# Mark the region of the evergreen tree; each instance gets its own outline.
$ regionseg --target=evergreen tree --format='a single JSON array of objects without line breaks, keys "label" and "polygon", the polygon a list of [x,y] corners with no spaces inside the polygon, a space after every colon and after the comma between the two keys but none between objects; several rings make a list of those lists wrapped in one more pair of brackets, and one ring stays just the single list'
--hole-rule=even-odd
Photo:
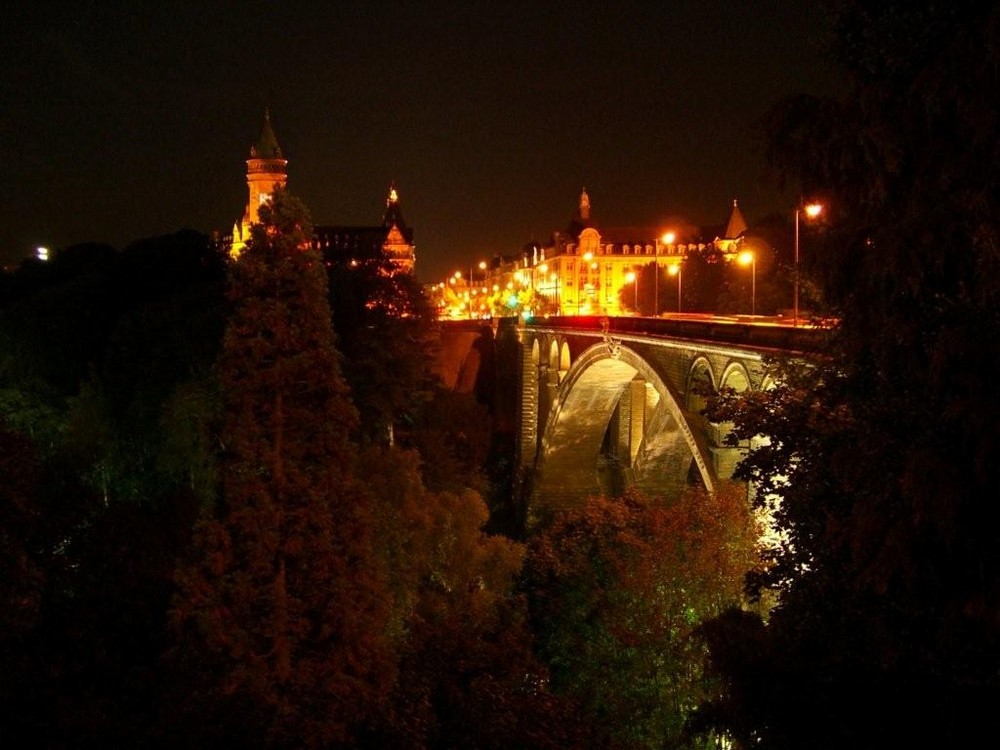
[{"label": "evergreen tree", "polygon": [[357,421],[334,345],[323,264],[308,246],[311,231],[306,207],[283,191],[277,191],[252,232],[252,241],[233,266],[230,295],[234,308],[226,332],[219,366],[225,406],[222,499],[197,523],[194,558],[180,569],[174,615],[181,636],[175,658],[182,671],[179,688],[202,671],[207,678],[190,698],[187,730],[210,742],[213,725],[220,741],[269,746],[322,747],[351,744],[351,729],[363,723],[391,679],[390,656],[383,637],[388,602],[372,557],[372,507],[353,476],[354,452],[348,438]]}]

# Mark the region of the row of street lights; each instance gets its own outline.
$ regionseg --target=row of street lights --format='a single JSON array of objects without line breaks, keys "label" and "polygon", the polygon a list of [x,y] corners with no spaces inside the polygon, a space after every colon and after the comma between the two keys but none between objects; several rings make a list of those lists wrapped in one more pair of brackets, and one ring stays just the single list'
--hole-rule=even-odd
[{"label": "row of street lights", "polygon": [[[794,263],[793,326],[797,328],[799,315],[800,255],[800,218],[803,212],[808,219],[813,219],[819,216],[825,207],[819,203],[799,204],[794,213]],[[660,247],[673,245],[677,239],[675,233],[669,231],[654,240],[655,253],[654,296],[653,316],[659,315],[659,265]],[[756,315],[756,254],[751,251],[742,251],[737,256],[737,262],[741,265],[751,267],[751,315]],[[677,277],[677,313],[682,311],[682,261],[677,261],[668,266],[668,275]],[[634,307],[638,312],[638,275],[636,270],[629,270],[624,279],[634,285]],[[487,261],[479,261],[478,268],[485,284],[486,279]],[[467,284],[471,290],[474,281],[474,266],[470,266]],[[453,285],[460,282],[462,274],[456,271],[448,282]],[[537,269],[544,275],[548,269],[547,264],[542,263]],[[553,280],[557,301],[559,293],[558,281]],[[592,256],[589,252],[584,258],[589,261]],[[470,303],[469,310],[470,317],[472,312]]]}]

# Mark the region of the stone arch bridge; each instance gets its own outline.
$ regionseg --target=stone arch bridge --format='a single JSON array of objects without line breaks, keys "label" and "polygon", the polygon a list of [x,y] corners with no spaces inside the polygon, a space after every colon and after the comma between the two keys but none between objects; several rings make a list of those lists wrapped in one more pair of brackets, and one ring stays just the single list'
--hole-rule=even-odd
[{"label": "stone arch bridge", "polygon": [[[737,391],[766,389],[770,383],[764,362],[768,354],[807,355],[820,349],[826,330],[763,325],[694,317],[673,319],[556,317],[519,324],[504,320],[493,329],[497,343],[516,342],[516,365],[498,376],[517,379],[516,425],[518,464],[530,481],[529,518],[580,502],[595,493],[617,493],[632,486],[652,495],[674,497],[688,484],[700,484],[712,490],[719,480],[729,478],[740,456],[739,450],[725,445],[726,426],[709,422],[702,414],[706,393],[727,387]],[[468,360],[457,367],[458,378],[470,379]],[[483,326],[467,327],[463,335],[484,331]]]}]

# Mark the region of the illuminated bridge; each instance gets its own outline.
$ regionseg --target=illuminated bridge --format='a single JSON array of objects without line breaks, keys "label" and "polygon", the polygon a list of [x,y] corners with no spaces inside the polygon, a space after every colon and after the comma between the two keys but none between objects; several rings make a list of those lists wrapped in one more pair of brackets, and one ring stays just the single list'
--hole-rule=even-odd
[{"label": "illuminated bridge", "polygon": [[[615,494],[630,486],[652,495],[675,497],[686,484],[700,484],[712,490],[719,480],[730,477],[739,457],[739,449],[725,446],[726,426],[709,422],[702,414],[706,393],[727,387],[737,391],[767,389],[770,383],[764,360],[768,354],[807,355],[820,349],[827,330],[746,323],[708,317],[680,316],[671,319],[555,317],[519,324],[505,320],[494,329],[497,347],[516,352],[516,362],[499,368],[499,378],[517,378],[516,427],[519,465],[530,486],[529,513],[534,518],[542,511],[581,502],[588,496],[602,492]],[[482,352],[483,338],[490,330],[468,324],[451,324],[441,343],[452,342],[453,386],[471,382],[472,362]],[[468,351],[471,357],[457,364],[456,352]],[[469,346],[455,345],[464,331]]]}]

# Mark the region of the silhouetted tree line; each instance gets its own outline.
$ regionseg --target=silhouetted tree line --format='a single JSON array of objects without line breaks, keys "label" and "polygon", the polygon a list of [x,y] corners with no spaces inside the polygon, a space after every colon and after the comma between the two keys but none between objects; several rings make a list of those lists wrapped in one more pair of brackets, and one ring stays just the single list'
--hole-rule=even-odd
[{"label": "silhouetted tree line", "polygon": [[[309,215],[295,198],[277,192],[241,261],[235,264],[194,231],[137,242],[120,252],[103,245],[75,246],[0,278],[0,742],[5,747],[716,747],[968,747],[996,734],[1000,701],[1000,550],[996,484],[998,404],[992,383],[998,362],[996,103],[1000,18],[996,7],[834,2],[834,51],[852,87],[842,101],[797,96],[772,112],[767,124],[772,165],[808,197],[822,197],[831,218],[811,242],[806,284],[841,321],[832,349],[808,365],[773,361],[774,389],[745,395],[719,394],[708,413],[752,449],[739,469],[756,503],[774,510],[778,543],[757,554],[758,520],[749,510],[743,486],[688,492],[672,503],[642,497],[594,498],[524,535],[511,458],[510,383],[483,376],[472,396],[443,392],[430,373],[432,324],[413,280],[382,274],[379,264],[329,265],[308,249]],[[505,361],[514,344],[483,339],[483,361]]]},{"label": "silhouetted tree line", "polygon": [[994,2],[970,5],[835,2],[832,53],[847,76],[843,99],[796,96],[772,112],[766,125],[771,163],[809,198],[821,198],[830,218],[811,253],[813,278],[841,323],[828,357],[805,367],[775,362],[778,386],[770,392],[719,400],[711,417],[736,422],[735,440],[767,435],[740,468],[761,503],[777,504],[777,520],[787,542],[772,552],[767,569],[750,580],[751,594],[778,591],[778,607],[766,618],[736,610],[702,627],[724,690],[700,712],[703,724],[726,732],[742,747],[779,748],[912,747],[966,747],[979,744],[1000,730],[1000,520],[996,476],[1000,404],[993,384],[998,368],[1000,211],[997,89],[1000,84],[1000,10]]},{"label": "silhouetted tree line", "polygon": [[[309,214],[299,200],[279,190],[236,263],[195,231],[136,242],[121,252],[99,245],[68,247],[46,263],[30,261],[4,279],[2,310],[0,556],[4,597],[0,627],[0,736],[5,746],[318,747],[497,747],[650,746],[681,740],[684,717],[710,680],[699,666],[705,651],[692,637],[695,622],[737,600],[755,536],[742,491],[711,498],[696,494],[671,509],[634,495],[624,502],[596,499],[526,546],[513,467],[513,394],[495,369],[515,351],[484,329],[479,377],[473,394],[449,393],[432,375],[433,321],[413,277],[393,276],[384,262],[338,263],[308,249]],[[623,694],[598,696],[610,671]],[[694,528],[685,523],[694,508],[714,509]],[[576,635],[576,615],[592,620],[592,633]],[[737,552],[720,558],[713,545],[722,539]],[[643,681],[629,686],[633,669],[642,667]]]}]

